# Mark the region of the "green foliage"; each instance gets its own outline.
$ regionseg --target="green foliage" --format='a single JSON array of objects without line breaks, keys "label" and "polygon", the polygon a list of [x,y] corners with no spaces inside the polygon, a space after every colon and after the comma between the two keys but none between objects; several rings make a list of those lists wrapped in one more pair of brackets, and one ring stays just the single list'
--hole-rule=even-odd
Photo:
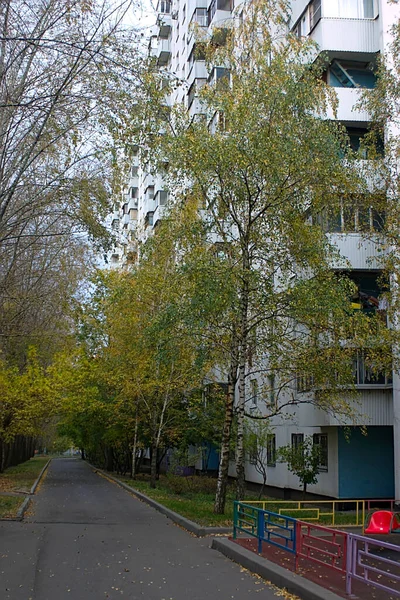
[{"label": "green foliage", "polygon": [[304,495],[308,485],[318,483],[319,466],[321,461],[321,449],[319,445],[313,443],[313,436],[306,436],[301,444],[293,445],[289,445],[280,447],[277,452],[278,461],[287,463],[288,469],[298,477],[303,486]]},{"label": "green foliage", "polygon": [[268,451],[267,450],[271,434],[272,436],[271,429],[269,422],[262,419],[258,420],[246,419],[244,433],[244,447],[248,458],[256,470],[262,477],[263,484],[262,485],[259,492],[259,499],[262,495],[267,481]]},{"label": "green foliage", "polygon": [[185,495],[189,496],[199,494],[209,494],[211,495],[215,494],[216,488],[216,480],[208,477],[189,476],[185,477],[177,475],[168,474],[165,480],[165,488],[176,495]]}]

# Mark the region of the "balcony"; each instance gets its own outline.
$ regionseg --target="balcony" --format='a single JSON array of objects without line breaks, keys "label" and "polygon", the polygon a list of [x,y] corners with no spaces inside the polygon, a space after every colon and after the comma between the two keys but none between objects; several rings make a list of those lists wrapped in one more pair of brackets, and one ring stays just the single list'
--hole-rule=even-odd
[{"label": "balcony", "polygon": [[166,39],[168,38],[171,32],[172,26],[172,19],[171,14],[159,14],[157,20],[157,24],[159,28],[159,38]]},{"label": "balcony", "polygon": [[363,358],[362,354],[359,352],[353,361],[353,367],[354,381],[357,387],[362,389],[369,388],[377,389],[378,388],[385,388],[393,386],[392,376],[381,373],[372,374],[366,365]]},{"label": "balcony", "polygon": [[189,70],[187,78],[188,86],[189,84],[189,88],[195,79],[208,79],[208,73],[205,62],[204,60],[195,60],[189,66]]},{"label": "balcony", "polygon": [[327,234],[330,242],[336,247],[340,254],[341,258],[335,260],[335,264],[332,264],[332,268],[341,270],[349,268],[349,262],[351,268],[363,270],[376,269],[382,268],[382,261],[384,257],[382,250],[382,237],[377,233],[364,234],[355,232],[356,233],[331,233]]},{"label": "balcony", "polygon": [[138,212],[137,208],[130,208],[129,211],[130,220],[133,221],[137,221],[138,217]]},{"label": "balcony", "polygon": [[120,220],[119,215],[119,213],[114,213],[112,217],[111,224],[112,229],[115,231],[119,229]]},{"label": "balcony", "polygon": [[343,122],[360,122],[367,123],[370,119],[368,112],[359,108],[355,108],[356,103],[360,100],[362,93],[366,91],[355,88],[334,87],[334,90],[337,95],[338,103],[337,113],[335,116],[331,107],[327,110],[326,118],[331,120],[336,119]]},{"label": "balcony", "polygon": [[191,120],[197,115],[203,115],[205,114],[205,110],[204,105],[199,98],[195,96],[188,107],[188,112],[191,119]]},{"label": "balcony", "polygon": [[344,55],[355,53],[359,53],[365,55],[372,55],[377,53],[380,49],[379,40],[379,24],[377,20],[369,19],[339,18],[326,18],[322,17],[309,35],[318,45],[320,51],[336,54],[340,52]]},{"label": "balcony", "polygon": [[171,43],[170,39],[159,39],[158,42],[157,53],[156,51],[157,65],[160,66],[166,66],[169,61],[171,57]]},{"label": "balcony", "polygon": [[159,206],[161,205],[157,206],[154,212],[153,219],[153,227],[156,227],[162,220],[164,216],[166,211],[166,207],[164,206]]},{"label": "balcony", "polygon": [[136,209],[137,211],[138,205],[138,198],[136,197],[130,199],[128,205],[128,211],[133,210],[131,209]]},{"label": "balcony", "polygon": [[207,20],[209,27],[221,27],[227,24],[227,21],[231,21],[232,17],[232,6],[230,0],[212,0],[208,8],[207,15],[208,19]]},{"label": "balcony", "polygon": [[222,67],[213,67],[208,78],[208,85],[216,85],[221,86],[226,90],[225,86],[229,88],[230,80],[230,73],[229,69]]},{"label": "balcony", "polygon": [[157,40],[158,40],[157,36],[154,35],[150,37],[148,45],[148,55],[151,57],[156,57],[157,53]]},{"label": "balcony", "polygon": [[203,6],[199,6],[194,9],[194,11],[192,17],[190,21],[190,26],[195,27],[193,26],[204,27],[208,27],[208,21],[207,8]]},{"label": "balcony", "polygon": [[155,203],[155,207],[163,207],[167,205],[169,199],[167,191],[159,189],[157,192],[154,199]]},{"label": "balcony", "polygon": [[144,223],[146,228],[148,227],[152,227],[153,225],[153,219],[154,211],[147,211],[145,215]]}]

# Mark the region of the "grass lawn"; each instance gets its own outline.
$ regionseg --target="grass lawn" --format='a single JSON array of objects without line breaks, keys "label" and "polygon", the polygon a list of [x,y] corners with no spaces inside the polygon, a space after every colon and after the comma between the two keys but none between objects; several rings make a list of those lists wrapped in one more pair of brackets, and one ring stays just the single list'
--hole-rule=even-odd
[{"label": "grass lawn", "polygon": [[[203,526],[216,526],[229,527],[233,526],[233,502],[235,498],[235,490],[233,485],[228,488],[225,515],[218,515],[213,513],[216,485],[216,479],[205,477],[160,476],[156,489],[150,489],[149,484],[149,476],[140,475],[134,480],[128,477],[117,476],[120,480],[155,500],[166,507]],[[254,493],[248,493],[249,499],[258,499]]]},{"label": "grass lawn", "polygon": [[[213,507],[215,495],[216,480],[205,477],[160,476],[156,489],[150,489],[149,484],[149,476],[141,474],[134,480],[128,477],[116,476],[122,481],[170,509],[203,526],[233,526],[233,502],[235,498],[235,492],[234,485],[229,486],[227,495],[225,515],[217,515],[213,513]],[[278,500],[277,504],[272,503],[267,505],[266,509],[270,511],[283,514],[314,523],[328,526],[332,524],[332,517],[327,515],[321,515],[319,521],[315,520],[317,514],[316,509],[304,508],[300,511],[293,510],[293,506],[290,502],[284,503]],[[335,515],[335,524],[337,527],[356,524],[356,513],[352,511],[338,511]],[[247,492],[246,500],[258,500],[258,496],[253,492]],[[320,506],[321,512],[331,512],[325,505]],[[261,500],[272,501],[277,499],[265,497]]]},{"label": "grass lawn", "polygon": [[17,466],[8,468],[4,473],[0,474],[0,492],[24,492],[29,493],[32,486],[36,480],[40,472],[48,460],[48,457],[35,457]]},{"label": "grass lawn", "polygon": [[15,518],[17,514],[18,510],[26,498],[22,497],[8,496],[0,496],[0,518]]}]

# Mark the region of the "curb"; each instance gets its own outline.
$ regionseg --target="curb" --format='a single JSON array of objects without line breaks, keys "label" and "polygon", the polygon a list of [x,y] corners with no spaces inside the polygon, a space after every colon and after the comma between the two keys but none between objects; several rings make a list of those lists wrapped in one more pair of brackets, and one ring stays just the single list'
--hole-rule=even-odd
[{"label": "curb", "polygon": [[231,528],[221,527],[209,527],[201,526],[196,523],[169,509],[132,487],[119,480],[105,471],[92,466],[95,472],[97,472],[116,483],[121,487],[133,494],[142,501],[166,516],[173,521],[198,537],[204,537],[217,534],[231,534]]},{"label": "curb", "polygon": [[320,586],[315,583],[304,578],[240,546],[233,541],[222,538],[213,538],[211,548],[220,552],[225,556],[278,587],[286,589],[303,600],[343,600],[343,598],[329,590]]},{"label": "curb", "polygon": [[28,496],[24,501],[21,506],[18,510],[16,516],[16,520],[21,521],[22,521],[25,513],[30,503],[31,499],[29,496]]},{"label": "curb", "polygon": [[16,516],[12,518],[4,518],[0,519],[0,521],[22,521],[27,510],[31,500],[31,496],[33,496],[40,482],[52,459],[49,459],[45,465],[42,469],[27,495],[22,504],[18,510]]},{"label": "curb", "polygon": [[31,495],[35,494],[36,489],[40,482],[52,459],[50,458],[40,472],[38,477],[32,486],[30,491],[29,494]]}]

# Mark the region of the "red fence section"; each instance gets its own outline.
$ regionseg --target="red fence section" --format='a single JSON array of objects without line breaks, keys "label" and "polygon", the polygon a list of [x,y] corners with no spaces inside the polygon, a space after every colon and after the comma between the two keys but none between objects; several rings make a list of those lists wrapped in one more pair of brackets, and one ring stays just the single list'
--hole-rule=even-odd
[{"label": "red fence section", "polygon": [[333,569],[340,572],[346,573],[347,545],[347,540],[348,536],[346,532],[335,530],[321,526],[300,521],[298,521],[296,527],[297,527],[296,538],[296,568],[297,570],[299,557],[302,557],[310,561]]}]

